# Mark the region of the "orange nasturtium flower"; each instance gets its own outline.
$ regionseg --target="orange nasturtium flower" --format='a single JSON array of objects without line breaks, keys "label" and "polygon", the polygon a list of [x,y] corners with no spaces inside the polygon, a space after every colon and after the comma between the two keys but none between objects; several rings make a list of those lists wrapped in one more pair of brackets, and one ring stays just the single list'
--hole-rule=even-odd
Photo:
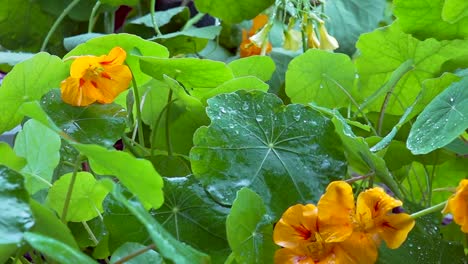
[{"label": "orange nasturtium flower", "polygon": [[459,184],[454,195],[449,198],[443,213],[452,213],[455,223],[461,226],[461,231],[468,234],[468,179],[463,179]]},{"label": "orange nasturtium flower", "polygon": [[111,103],[122,92],[127,89],[132,78],[132,75],[129,67],[123,64],[126,58],[126,51],[119,47],[114,47],[108,55],[98,56],[81,56],[74,59],[70,69],[70,77],[61,82],[61,90],[62,100],[67,103],[76,106],[86,106],[95,102],[102,103]]},{"label": "orange nasturtium flower", "polygon": [[275,253],[275,263],[320,263],[324,264],[333,263],[339,264],[344,263],[350,264],[359,263],[374,263],[377,258],[377,253],[381,240],[385,240],[389,248],[398,248],[404,241],[408,233],[414,225],[414,221],[408,214],[391,214],[392,209],[401,205],[401,202],[388,195],[380,188],[373,188],[364,192],[359,195],[357,205],[355,205],[352,189],[348,183],[341,181],[337,181],[329,184],[325,193],[319,201],[317,207],[311,204],[305,205],[295,205],[289,208],[275,226],[274,235],[274,242],[283,247]]},{"label": "orange nasturtium flower", "polygon": [[[271,52],[272,48],[271,44],[268,40],[268,36],[269,28],[267,24],[268,22],[268,18],[265,14],[261,14],[256,16],[253,20],[253,24],[251,28],[248,32],[243,29],[242,32],[242,41],[240,45],[240,57],[246,57],[256,55],[260,55],[264,44],[266,46],[266,53]],[[250,38],[254,37],[254,41]]]}]

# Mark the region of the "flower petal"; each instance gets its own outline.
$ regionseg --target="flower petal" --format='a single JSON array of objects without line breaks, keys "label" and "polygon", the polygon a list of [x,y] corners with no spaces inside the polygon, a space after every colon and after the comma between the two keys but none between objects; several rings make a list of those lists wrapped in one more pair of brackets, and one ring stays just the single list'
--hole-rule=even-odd
[{"label": "flower petal", "polygon": [[268,22],[268,16],[264,14],[258,14],[253,20],[253,24],[249,32],[249,36],[251,36],[255,34],[258,30],[265,26]]},{"label": "flower petal", "polygon": [[76,58],[72,63],[70,69],[70,76],[76,78],[82,78],[86,74],[89,69],[100,68],[101,66],[99,63],[99,58],[94,56],[83,56]]},{"label": "flower petal", "polygon": [[375,263],[377,259],[378,251],[377,247],[369,237],[365,233],[359,232],[353,232],[351,236],[346,240],[342,242],[335,244],[333,251],[335,256],[335,263],[359,264],[364,263]]},{"label": "flower petal", "polygon": [[316,231],[317,208],[313,204],[304,205],[298,204],[288,208],[282,216],[275,226],[273,236],[274,242],[278,245],[288,248],[295,248],[304,245],[309,242],[310,239],[314,239],[314,234]]},{"label": "flower petal", "polygon": [[380,222],[378,227],[379,231],[379,234],[386,243],[388,248],[395,249],[401,246],[406,239],[409,232],[411,231],[415,224],[415,220],[409,215],[404,213],[398,214],[391,214],[384,217],[381,223]]},{"label": "flower petal", "polygon": [[370,220],[383,216],[393,209],[402,205],[402,202],[392,197],[386,193],[383,189],[379,187],[373,188],[360,193],[357,199],[357,207],[356,211],[358,218],[362,224],[366,225],[372,221]]},{"label": "flower petal", "polygon": [[129,69],[126,65],[110,65],[105,67],[103,72],[102,72],[100,77],[95,80],[96,84],[102,95],[97,101],[100,103],[109,103],[113,102],[120,93],[128,88],[132,78],[132,75]]},{"label": "flower petal", "polygon": [[450,212],[453,216],[454,220],[457,224],[461,226],[461,231],[468,234],[468,179],[463,179],[460,183],[456,190],[456,193],[449,198],[446,206],[443,212],[446,213]]},{"label": "flower petal", "polygon": [[90,91],[89,83],[85,85],[86,84],[80,85],[80,79],[70,77],[65,80],[61,82],[61,97],[64,102],[74,106],[86,106],[91,104],[97,100],[96,94],[91,89]]},{"label": "flower petal", "polygon": [[352,189],[350,185],[343,181],[336,181],[329,184],[325,193],[320,199],[317,206],[318,208],[318,220],[319,232],[324,240],[327,242],[339,242],[344,240],[352,234],[353,230],[353,220],[352,218],[354,214],[354,199]]},{"label": "flower petal", "polygon": [[313,259],[309,257],[303,252],[296,249],[293,249],[283,248],[275,251],[274,262],[276,264],[312,264],[316,263]]},{"label": "flower petal", "polygon": [[124,62],[126,58],[126,51],[120,47],[114,47],[109,53],[108,55],[104,55],[99,57],[99,62],[103,65],[122,65]]}]

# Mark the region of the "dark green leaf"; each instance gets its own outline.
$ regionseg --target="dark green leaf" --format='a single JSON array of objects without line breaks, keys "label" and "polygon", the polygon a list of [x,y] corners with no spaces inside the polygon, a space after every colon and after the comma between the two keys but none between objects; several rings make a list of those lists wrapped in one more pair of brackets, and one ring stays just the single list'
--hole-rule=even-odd
[{"label": "dark green leaf", "polygon": [[238,263],[273,263],[273,259],[275,247],[272,236],[273,228],[270,222],[265,220],[269,218],[266,214],[267,210],[261,198],[254,192],[247,188],[243,188],[237,192],[237,196],[233,203],[231,210],[226,222],[227,235],[230,247]]},{"label": "dark green leaf", "polygon": [[196,7],[200,12],[207,13],[222,20],[226,22],[237,23],[247,19],[251,19],[273,4],[275,0],[260,0],[252,1],[240,0],[242,1],[234,0],[196,0],[195,3]]},{"label": "dark green leaf", "polygon": [[[159,11],[155,12],[155,17],[154,15],[155,23],[159,26],[157,27],[161,27],[167,24],[178,14],[187,12],[188,13],[188,11],[187,7],[185,7],[179,6],[181,7],[176,7],[168,9],[169,10]],[[151,28],[153,28],[153,23],[151,18],[151,14],[147,14],[147,15],[142,16],[132,20],[128,23],[135,24],[141,24]],[[189,13],[188,15],[187,13],[187,18],[189,15]]]},{"label": "dark green leaf", "polygon": [[0,200],[2,201],[0,204],[0,229],[0,245],[9,244],[15,244],[20,242],[23,236],[23,233],[33,227],[34,221],[29,204],[29,196],[23,185],[23,176],[3,165],[0,165]]},{"label": "dark green leaf", "polygon": [[227,256],[229,247],[226,240],[225,220],[229,210],[214,202],[208,195],[203,188],[193,176],[187,177],[165,178],[165,204],[155,212],[154,216],[158,222],[162,223],[163,227],[179,240],[188,244],[192,245],[196,248],[211,255],[214,263],[221,263]]},{"label": "dark green leaf", "polygon": [[112,193],[117,200],[126,206],[129,211],[139,219],[141,223],[145,226],[155,245],[164,258],[168,258],[176,263],[187,264],[211,263],[209,256],[194,249],[188,245],[177,240],[154,219],[151,216],[143,207],[139,202],[126,199],[115,187]]},{"label": "dark green leaf", "polygon": [[407,147],[411,150],[413,154],[425,154],[442,147],[448,144],[465,131],[468,127],[468,89],[466,89],[468,84],[468,77],[464,77],[461,81],[452,84],[431,102],[418,117],[411,129],[407,142]]},{"label": "dark green leaf", "polygon": [[338,40],[340,48],[336,51],[345,53],[351,56],[355,51],[355,44],[359,36],[363,33],[371,31],[377,27],[379,22],[383,20],[384,16],[384,10],[386,6],[386,0],[334,0],[334,1],[325,1],[325,14],[330,18],[327,21],[326,25],[330,32]]},{"label": "dark green leaf", "polygon": [[159,208],[163,202],[163,194],[162,189],[163,185],[163,181],[161,177],[155,170],[151,163],[147,160],[143,159],[138,159],[125,152],[113,150],[108,150],[102,147],[95,145],[73,144],[80,152],[88,157],[90,165],[94,172],[103,175],[111,175],[116,177],[134,194],[145,203],[149,203],[154,208]]},{"label": "dark green leaf", "polygon": [[40,252],[46,255],[52,259],[60,263],[69,263],[92,264],[97,264],[93,259],[81,252],[77,250],[72,248],[65,244],[53,238],[37,233],[27,232],[24,237],[27,242],[34,248]]},{"label": "dark green leaf", "polygon": [[341,54],[315,49],[310,49],[305,53],[297,57],[290,62],[286,75],[286,94],[290,97],[292,102],[299,103],[308,103],[313,102],[321,106],[332,108],[339,108],[348,105],[350,101],[348,94],[350,94],[354,84],[355,76],[355,69],[353,64],[347,55]]},{"label": "dark green leaf", "polygon": [[107,4],[113,6],[118,7],[122,5],[133,6],[135,6],[139,4],[139,0],[100,0],[103,4]]},{"label": "dark green leaf", "polygon": [[325,188],[330,181],[343,177],[345,173],[345,164],[340,142],[334,131],[330,120],[308,107],[297,105],[284,106],[278,97],[258,91],[247,92],[239,91],[231,94],[222,94],[208,100],[209,105],[207,112],[212,122],[210,126],[200,128],[194,136],[194,146],[190,154],[193,172],[217,201],[224,204],[232,204],[237,191],[243,187],[248,187],[256,191],[266,202],[268,209],[277,217],[293,203],[317,201]]},{"label": "dark green leaf", "polygon": [[105,147],[112,147],[117,140],[121,138],[126,126],[126,111],[120,106],[114,103],[110,104],[94,104],[84,107],[77,107],[66,104],[61,99],[60,91],[57,89],[50,92],[42,98],[41,105],[44,110],[57,126],[70,136],[80,143],[101,145]]},{"label": "dark green leaf", "polygon": [[14,68],[3,80],[0,92],[0,134],[11,129],[20,123],[24,116],[18,110],[23,102],[38,100],[51,89],[58,87],[60,82],[68,76],[68,70],[64,63],[58,57],[50,55],[46,53],[40,53],[31,58],[18,64]]},{"label": "dark green leaf", "polygon": [[44,125],[37,121],[32,119],[27,121],[23,126],[23,130],[19,132],[15,141],[14,149],[17,155],[25,158],[27,162],[26,166],[21,171],[25,177],[25,186],[30,193],[33,194],[42,189],[50,187],[53,174],[55,168],[58,164],[60,159],[60,153],[59,153],[61,142],[60,137],[53,131]]}]

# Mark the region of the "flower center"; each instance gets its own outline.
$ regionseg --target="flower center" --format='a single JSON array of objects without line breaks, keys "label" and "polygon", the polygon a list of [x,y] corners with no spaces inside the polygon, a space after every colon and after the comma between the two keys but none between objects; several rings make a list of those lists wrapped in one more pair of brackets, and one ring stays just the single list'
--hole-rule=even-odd
[{"label": "flower center", "polygon": [[309,255],[314,261],[318,261],[322,260],[330,253],[331,249],[331,244],[327,243],[323,240],[318,232],[315,232],[313,237],[311,237],[311,242],[306,245],[306,247],[309,253]]},{"label": "flower center", "polygon": [[91,66],[87,69],[86,70],[83,76],[83,79],[86,80],[94,80],[98,78],[104,70],[104,68],[93,65],[89,65]]}]

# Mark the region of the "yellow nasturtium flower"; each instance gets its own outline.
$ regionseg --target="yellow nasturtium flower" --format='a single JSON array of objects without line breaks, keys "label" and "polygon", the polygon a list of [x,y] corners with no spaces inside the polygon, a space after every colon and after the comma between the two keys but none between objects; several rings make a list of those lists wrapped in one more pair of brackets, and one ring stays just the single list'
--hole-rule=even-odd
[{"label": "yellow nasturtium flower", "polygon": [[318,27],[320,38],[320,49],[332,51],[338,48],[339,46],[338,42],[333,36],[329,35],[324,24],[324,22],[320,22]]},{"label": "yellow nasturtium flower", "polygon": [[111,103],[122,92],[128,88],[132,77],[131,72],[127,65],[123,65],[126,58],[126,51],[119,47],[115,47],[110,51],[108,55],[99,56],[81,56],[74,59],[70,69],[70,77],[61,82],[61,90],[62,100],[67,103],[76,106],[86,106],[95,102],[102,103]]},{"label": "yellow nasturtium flower", "polygon": [[414,220],[407,214],[393,214],[391,210],[403,204],[387,194],[380,188],[373,188],[363,192],[359,196],[355,205],[352,187],[344,181],[337,181],[329,184],[325,193],[320,199],[316,208],[313,204],[305,205],[294,205],[285,212],[275,227],[273,236],[275,243],[283,247],[275,253],[275,263],[333,263],[340,264],[375,263],[381,240],[385,241],[389,248],[398,248],[405,240],[407,235],[414,225]]},{"label": "yellow nasturtium flower", "polygon": [[468,234],[468,179],[463,179],[459,184],[457,188],[455,193],[449,199],[443,212],[444,213],[452,213],[455,223],[461,226],[461,231]]}]

